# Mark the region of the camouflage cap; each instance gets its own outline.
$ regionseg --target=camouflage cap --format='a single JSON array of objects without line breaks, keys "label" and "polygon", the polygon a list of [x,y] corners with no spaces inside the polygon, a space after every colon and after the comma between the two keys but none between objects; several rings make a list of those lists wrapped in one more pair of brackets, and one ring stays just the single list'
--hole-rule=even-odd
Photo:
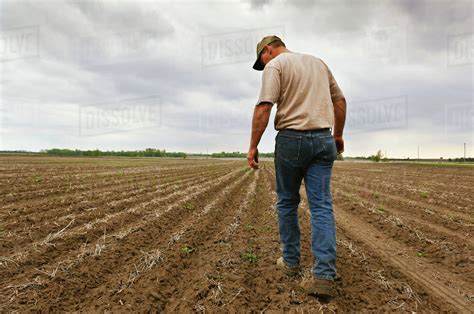
[{"label": "camouflage cap", "polygon": [[281,41],[281,39],[274,35],[270,35],[272,36],[267,36],[262,39],[257,45],[256,54],[257,52],[257,59],[252,68],[258,71],[262,71],[263,70],[265,66],[260,60],[260,55],[266,45],[268,45],[273,42],[279,40]]}]

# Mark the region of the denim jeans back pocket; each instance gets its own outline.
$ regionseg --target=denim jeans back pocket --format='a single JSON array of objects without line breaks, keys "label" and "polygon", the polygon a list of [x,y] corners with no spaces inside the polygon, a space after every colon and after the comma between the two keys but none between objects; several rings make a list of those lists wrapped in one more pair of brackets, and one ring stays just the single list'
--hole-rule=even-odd
[{"label": "denim jeans back pocket", "polygon": [[292,136],[278,135],[276,139],[276,157],[286,160],[298,160],[299,158],[301,148],[302,136]]},{"label": "denim jeans back pocket", "polygon": [[335,161],[337,158],[337,149],[335,144],[334,137],[331,135],[325,135],[318,138],[320,139],[320,140],[324,149],[323,156],[324,159],[330,161]]}]

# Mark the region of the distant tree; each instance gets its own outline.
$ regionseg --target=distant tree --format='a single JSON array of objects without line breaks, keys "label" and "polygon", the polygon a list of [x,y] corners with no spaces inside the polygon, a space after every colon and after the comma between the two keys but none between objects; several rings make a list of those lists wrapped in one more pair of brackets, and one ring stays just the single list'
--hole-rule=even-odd
[{"label": "distant tree", "polygon": [[369,159],[376,162],[380,162],[382,160],[383,156],[382,152],[380,151],[382,150],[378,150],[376,154],[374,155],[369,156]]}]

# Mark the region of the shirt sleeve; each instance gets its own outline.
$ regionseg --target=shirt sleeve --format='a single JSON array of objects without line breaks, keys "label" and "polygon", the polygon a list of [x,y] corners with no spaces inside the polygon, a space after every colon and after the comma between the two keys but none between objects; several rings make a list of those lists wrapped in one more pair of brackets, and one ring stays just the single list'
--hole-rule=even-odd
[{"label": "shirt sleeve", "polygon": [[330,69],[327,66],[328,72],[329,85],[331,96],[331,98],[333,102],[340,99],[344,98],[344,96],[335,79]]},{"label": "shirt sleeve", "polygon": [[262,78],[262,84],[259,97],[256,105],[259,105],[263,103],[269,103],[274,104],[278,101],[280,94],[280,71],[278,68],[271,66],[266,66],[263,71]]},{"label": "shirt sleeve", "polygon": [[344,96],[335,79],[331,71],[325,62],[321,60],[327,70],[328,74],[329,87],[332,101],[333,102],[340,99],[344,98]]}]

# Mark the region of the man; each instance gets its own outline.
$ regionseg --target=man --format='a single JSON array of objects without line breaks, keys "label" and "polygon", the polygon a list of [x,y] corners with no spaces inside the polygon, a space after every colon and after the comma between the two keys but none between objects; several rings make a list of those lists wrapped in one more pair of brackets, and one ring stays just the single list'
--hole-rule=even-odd
[{"label": "man", "polygon": [[346,111],[346,101],[331,72],[323,61],[310,55],[295,53],[288,50],[283,42],[276,36],[266,36],[257,44],[257,59],[253,68],[259,71],[263,70],[261,92],[253,114],[251,142],[247,158],[250,167],[258,169],[258,144],[267,126],[273,104],[278,104],[275,120],[275,129],[279,131],[276,137],[275,154],[274,160],[276,172],[278,221],[283,250],[282,255],[277,261],[277,265],[288,275],[298,275],[300,268],[300,231],[298,221],[298,207],[300,200],[299,191],[303,178],[310,208],[312,232],[312,252],[315,259],[312,278],[301,283],[301,287],[308,293],[325,298],[333,296],[333,284],[336,274],[336,238],[330,186],[331,174],[334,160],[344,149],[343,133]]}]

